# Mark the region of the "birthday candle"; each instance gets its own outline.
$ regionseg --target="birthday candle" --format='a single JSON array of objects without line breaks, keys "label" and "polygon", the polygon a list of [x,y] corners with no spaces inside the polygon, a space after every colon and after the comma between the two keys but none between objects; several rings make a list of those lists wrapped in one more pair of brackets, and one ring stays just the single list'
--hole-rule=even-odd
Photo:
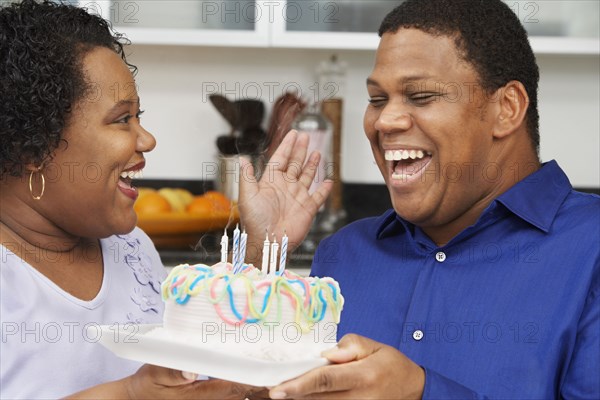
[{"label": "birthday candle", "polygon": [[283,274],[286,264],[287,252],[288,242],[288,238],[284,230],[284,234],[282,238],[281,250],[280,255],[279,270],[280,274]]},{"label": "birthday candle", "polygon": [[237,224],[236,223],[236,227],[233,233],[233,245],[232,264],[234,268],[234,272],[236,270],[235,269],[238,264],[239,253],[239,249],[240,231]]},{"label": "birthday candle", "polygon": [[269,270],[269,274],[275,274],[277,270],[277,256],[279,245],[277,242],[275,236],[271,245],[270,263]]},{"label": "birthday candle", "polygon": [[224,234],[221,239],[221,262],[223,263],[227,263],[228,245],[228,237],[225,228],[224,233]]},{"label": "birthday candle", "polygon": [[261,270],[262,274],[265,275],[268,273],[269,261],[270,242],[269,242],[268,238],[268,234],[267,232],[266,237],[266,238],[263,245],[263,254]]},{"label": "birthday candle", "polygon": [[240,244],[238,260],[238,267],[235,271],[236,273],[240,271],[242,269],[245,259],[246,250],[247,242],[247,235],[244,228],[244,230],[241,235],[240,240]]}]

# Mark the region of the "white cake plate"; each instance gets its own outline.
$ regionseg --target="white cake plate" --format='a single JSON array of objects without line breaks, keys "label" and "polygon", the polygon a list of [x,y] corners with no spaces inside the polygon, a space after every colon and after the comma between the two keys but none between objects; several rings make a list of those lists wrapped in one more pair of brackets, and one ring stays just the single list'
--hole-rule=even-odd
[{"label": "white cake plate", "polygon": [[116,325],[100,325],[88,326],[87,330],[88,338],[94,338],[116,355],[123,358],[141,362],[194,373],[220,379],[256,386],[274,386],[303,374],[315,368],[329,364],[328,360],[322,357],[298,360],[280,361],[274,361],[252,358],[220,349],[212,349],[205,346],[173,341],[166,338],[150,336],[145,334],[162,325]]}]

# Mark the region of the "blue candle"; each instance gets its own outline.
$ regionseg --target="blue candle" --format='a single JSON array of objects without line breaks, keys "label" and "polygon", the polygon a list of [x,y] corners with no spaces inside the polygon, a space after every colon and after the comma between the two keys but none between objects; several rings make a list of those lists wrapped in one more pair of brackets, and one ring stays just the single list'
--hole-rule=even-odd
[{"label": "blue candle", "polygon": [[288,238],[284,230],[284,234],[282,238],[281,251],[280,255],[279,270],[279,274],[283,274],[284,270],[285,270],[287,254],[288,242]]},{"label": "blue candle", "polygon": [[247,235],[244,229],[240,237],[240,245],[238,257],[238,264],[235,269],[234,272],[236,273],[240,272],[243,267],[243,266],[245,259],[246,250],[247,242]]},{"label": "blue candle", "polygon": [[236,227],[233,233],[233,247],[232,264],[234,268],[235,272],[235,268],[238,264],[239,253],[239,249],[240,231],[237,224],[236,223]]}]

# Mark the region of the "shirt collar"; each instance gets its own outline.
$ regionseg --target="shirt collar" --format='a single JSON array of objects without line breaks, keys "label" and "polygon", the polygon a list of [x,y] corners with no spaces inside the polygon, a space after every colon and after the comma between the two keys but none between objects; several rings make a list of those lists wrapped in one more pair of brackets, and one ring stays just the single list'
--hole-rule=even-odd
[{"label": "shirt collar", "polygon": [[402,219],[396,214],[394,209],[390,209],[378,218],[375,226],[377,226],[376,233],[376,237],[380,239],[397,234],[404,229],[409,229],[406,222]]},{"label": "shirt collar", "polygon": [[[543,231],[548,232],[560,206],[572,188],[569,180],[555,160],[543,164],[540,169],[516,184],[507,191],[499,196],[495,201],[501,203],[512,213]],[[408,233],[413,229],[413,225],[399,217],[392,208],[379,217],[377,223],[376,237],[380,239],[394,235],[405,229]]]},{"label": "shirt collar", "polygon": [[496,201],[502,204],[514,214],[543,231],[548,232],[561,205],[572,189],[572,187],[566,175],[555,160],[544,163],[540,169],[519,182],[497,198]]}]

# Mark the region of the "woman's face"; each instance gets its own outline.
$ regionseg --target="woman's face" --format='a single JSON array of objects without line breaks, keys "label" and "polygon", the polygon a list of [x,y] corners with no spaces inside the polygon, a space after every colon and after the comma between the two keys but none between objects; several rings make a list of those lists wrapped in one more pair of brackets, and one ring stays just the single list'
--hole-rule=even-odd
[{"label": "woman's face", "polygon": [[132,207],[137,197],[137,190],[131,186],[131,177],[138,177],[145,164],[143,153],[152,150],[156,144],[155,138],[140,125],[140,102],[131,72],[119,56],[109,49],[100,47],[88,52],[83,61],[83,70],[91,89],[80,102],[74,105],[72,114],[63,133],[64,140],[54,154],[52,161],[44,165],[43,172],[46,179],[46,192],[38,204],[41,213],[58,227],[69,234],[80,237],[101,238],[115,234],[131,232],[138,220]]}]

